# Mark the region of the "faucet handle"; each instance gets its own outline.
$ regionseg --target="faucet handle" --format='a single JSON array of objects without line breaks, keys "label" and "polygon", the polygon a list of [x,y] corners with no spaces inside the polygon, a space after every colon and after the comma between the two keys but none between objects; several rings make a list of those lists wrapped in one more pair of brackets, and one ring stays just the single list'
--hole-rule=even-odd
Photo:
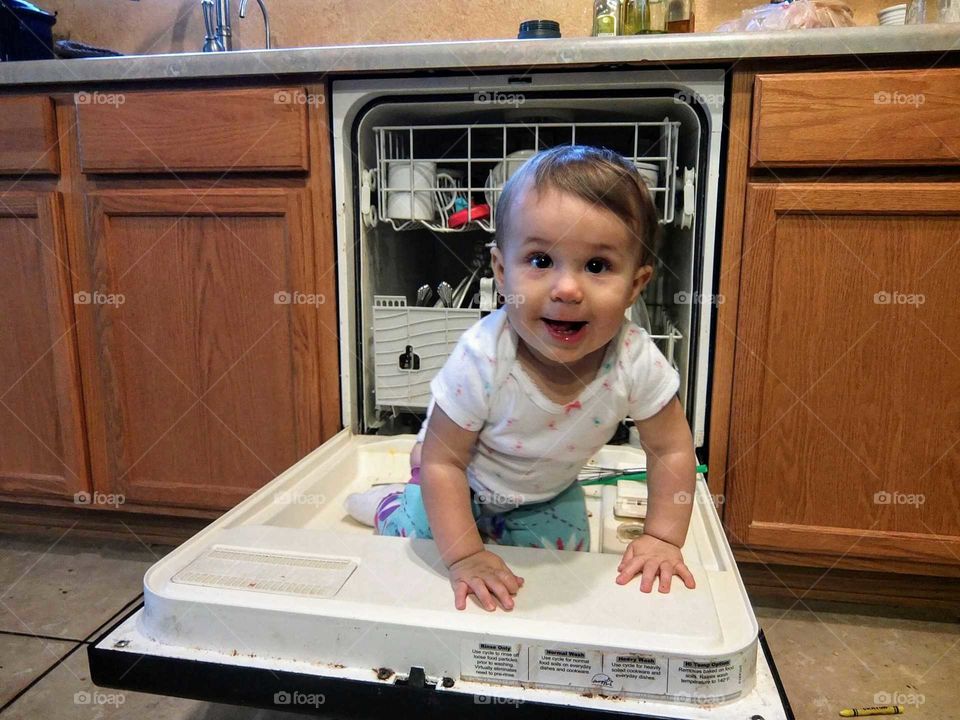
[{"label": "faucet handle", "polygon": [[216,52],[225,50],[224,46],[217,36],[214,17],[215,9],[213,0],[201,0],[201,7],[203,15],[206,37],[202,49],[203,52]]}]

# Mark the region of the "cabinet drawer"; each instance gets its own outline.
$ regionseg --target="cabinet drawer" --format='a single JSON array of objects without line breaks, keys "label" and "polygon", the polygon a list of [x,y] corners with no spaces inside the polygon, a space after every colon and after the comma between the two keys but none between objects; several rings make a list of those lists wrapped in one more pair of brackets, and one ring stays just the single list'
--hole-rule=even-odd
[{"label": "cabinet drawer", "polygon": [[51,98],[44,96],[0,98],[0,173],[23,174],[57,173],[59,169],[57,150],[57,135],[54,108]]},{"label": "cabinet drawer", "polygon": [[301,88],[283,89],[250,89],[205,91],[114,93],[89,92],[77,94],[81,168],[85,172],[100,173],[192,171],[305,171],[309,167],[307,121],[306,96]]},{"label": "cabinet drawer", "polygon": [[859,166],[960,164],[960,68],[922,71],[842,72],[771,75],[758,75],[756,79],[751,154],[751,166]]}]

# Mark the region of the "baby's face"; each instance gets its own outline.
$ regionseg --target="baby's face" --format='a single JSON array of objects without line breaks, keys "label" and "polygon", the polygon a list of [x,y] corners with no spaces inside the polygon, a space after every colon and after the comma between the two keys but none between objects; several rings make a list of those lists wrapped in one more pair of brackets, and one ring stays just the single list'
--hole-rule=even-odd
[{"label": "baby's face", "polygon": [[624,223],[608,210],[568,193],[549,188],[542,191],[524,190],[511,210],[509,232],[502,249],[492,249],[494,273],[501,291],[506,297],[508,319],[520,338],[540,361],[548,365],[573,365],[601,357],[607,344],[616,334],[622,322],[625,309],[634,302],[652,275],[652,267],[638,265],[638,243]]}]

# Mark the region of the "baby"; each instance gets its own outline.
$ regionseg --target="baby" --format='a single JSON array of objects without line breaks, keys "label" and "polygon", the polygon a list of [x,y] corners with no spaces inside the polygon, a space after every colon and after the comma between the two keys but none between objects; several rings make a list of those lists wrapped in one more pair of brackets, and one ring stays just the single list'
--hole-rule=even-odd
[{"label": "baby", "polygon": [[589,529],[583,491],[576,479],[585,462],[611,438],[620,420],[632,417],[647,455],[649,499],[643,535],[629,543],[620,563],[616,583],[624,584],[641,574],[640,591],[650,592],[658,575],[660,592],[668,592],[675,574],[691,589],[695,581],[681,554],[693,505],[675,500],[694,492],[695,462],[691,434],[677,396],[680,379],[645,331],[625,320],[625,313],[651,279],[658,216],[649,194],[633,164],[611,151],[582,146],[564,146],[538,153],[506,182],[497,206],[496,247],[491,250],[493,272],[506,305],[477,322],[461,338],[449,359],[431,383],[432,399],[411,457],[411,480],[407,484],[381,487],[347,498],[348,512],[374,525],[381,535],[433,538],[447,568],[458,609],[464,609],[471,593],[486,610],[512,609],[523,580],[483,543],[588,551]]}]

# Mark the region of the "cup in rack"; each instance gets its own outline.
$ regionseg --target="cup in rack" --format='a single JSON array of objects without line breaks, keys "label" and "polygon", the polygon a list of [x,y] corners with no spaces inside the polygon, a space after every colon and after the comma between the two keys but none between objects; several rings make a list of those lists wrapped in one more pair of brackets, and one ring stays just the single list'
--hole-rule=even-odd
[{"label": "cup in rack", "polygon": [[[445,209],[446,199],[441,200],[439,189],[455,186],[455,181],[448,173],[438,173],[436,163],[432,161],[412,161],[392,162],[389,167],[386,191],[387,195],[387,217],[399,220],[434,220],[438,209]],[[448,205],[452,207],[454,201],[451,197]]]},{"label": "cup in rack", "polygon": [[507,155],[503,162],[498,163],[488,175],[485,185],[485,198],[492,209],[495,207],[504,183],[517,172],[524,163],[536,154],[536,150],[520,150]]},{"label": "cup in rack", "polygon": [[657,164],[652,162],[634,161],[634,164],[638,172],[645,182],[648,188],[654,188],[658,186],[659,182],[659,168]]},{"label": "cup in rack", "polygon": [[457,204],[458,199],[463,200],[463,188],[462,184],[463,172],[455,169],[441,169],[437,173],[436,207],[445,217],[458,209]]}]

